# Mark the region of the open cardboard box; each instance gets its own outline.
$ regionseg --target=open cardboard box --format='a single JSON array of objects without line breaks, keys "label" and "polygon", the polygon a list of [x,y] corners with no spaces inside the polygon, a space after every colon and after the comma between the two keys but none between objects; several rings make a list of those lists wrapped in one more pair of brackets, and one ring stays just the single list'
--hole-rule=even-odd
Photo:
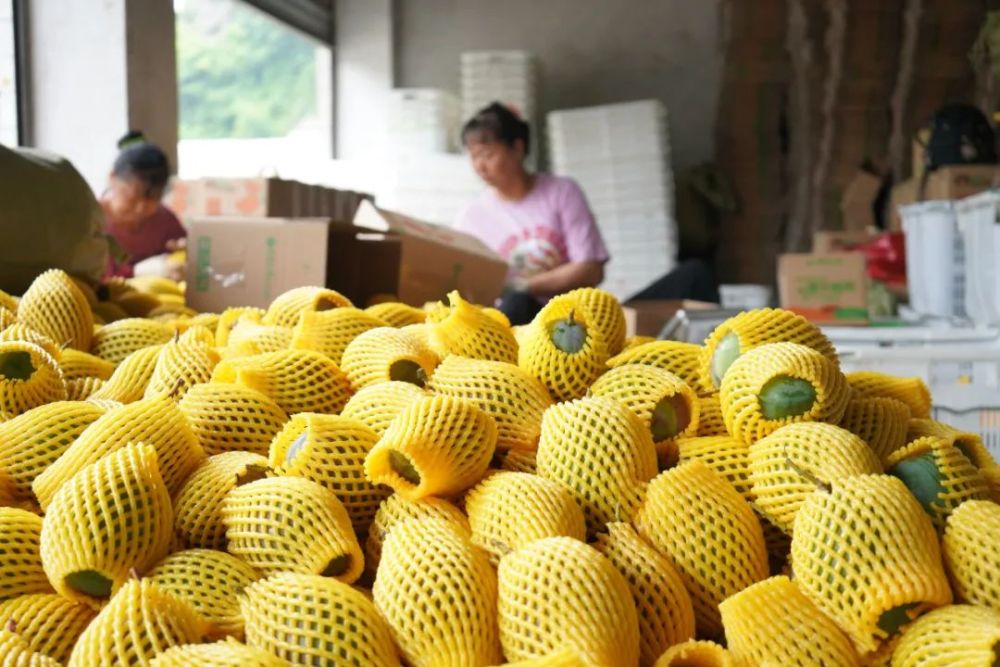
[{"label": "open cardboard box", "polygon": [[860,253],[848,252],[832,253],[791,254],[780,255],[778,262],[778,283],[781,307],[800,314],[813,322],[849,325],[864,325],[869,323],[868,296],[868,281],[865,256]]},{"label": "open cardboard box", "polygon": [[450,290],[457,290],[466,298],[480,304],[492,304],[502,291],[508,267],[504,261],[473,237],[380,209],[365,200],[359,208],[352,223],[320,219],[206,217],[191,219],[188,238],[187,297],[190,306],[204,312],[220,312],[229,306],[267,306],[278,294],[298,286],[322,285],[339,291],[363,308],[373,297],[387,295],[414,306],[444,298]]}]

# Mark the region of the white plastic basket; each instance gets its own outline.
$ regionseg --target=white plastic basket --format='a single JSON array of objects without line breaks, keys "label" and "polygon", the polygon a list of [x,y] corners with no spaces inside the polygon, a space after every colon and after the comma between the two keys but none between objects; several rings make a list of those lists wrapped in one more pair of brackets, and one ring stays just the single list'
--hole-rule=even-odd
[{"label": "white plastic basket", "polygon": [[964,242],[965,272],[965,307],[969,318],[977,325],[991,325],[1000,324],[1000,237],[1000,225],[998,221],[998,209],[1000,205],[1000,190],[991,190],[963,199],[955,204],[958,226]]},{"label": "white plastic basket", "polygon": [[756,284],[724,284],[719,286],[720,301],[723,308],[745,310],[761,308],[765,308],[771,305],[773,290],[771,286]]},{"label": "white plastic basket", "polygon": [[920,315],[940,318],[965,317],[965,270],[964,245],[958,231],[954,203],[950,201],[929,201],[899,207],[905,236],[907,279],[911,308]]}]

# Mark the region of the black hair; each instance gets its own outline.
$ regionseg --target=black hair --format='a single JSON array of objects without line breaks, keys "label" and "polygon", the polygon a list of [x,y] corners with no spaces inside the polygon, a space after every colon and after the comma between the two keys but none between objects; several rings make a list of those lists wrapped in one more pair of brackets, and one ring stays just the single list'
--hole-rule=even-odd
[{"label": "black hair", "polygon": [[170,177],[170,165],[166,154],[157,146],[149,142],[141,132],[132,129],[118,141],[119,154],[114,163],[113,168],[114,175],[123,179],[136,179],[143,185],[145,196],[152,199],[158,199],[162,197]]},{"label": "black hair", "polygon": [[498,102],[494,102],[480,110],[469,120],[464,124],[461,135],[462,144],[466,146],[470,135],[478,135],[489,141],[497,141],[509,146],[514,146],[517,140],[522,140],[526,156],[529,150],[530,125],[522,119],[508,107]]}]

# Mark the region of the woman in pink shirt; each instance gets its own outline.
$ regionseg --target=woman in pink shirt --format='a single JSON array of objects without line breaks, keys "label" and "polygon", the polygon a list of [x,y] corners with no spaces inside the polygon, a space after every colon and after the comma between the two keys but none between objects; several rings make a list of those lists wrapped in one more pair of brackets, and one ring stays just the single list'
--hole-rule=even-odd
[{"label": "woman in pink shirt", "polygon": [[476,114],[463,128],[462,139],[477,173],[491,188],[463,211],[456,224],[456,228],[477,237],[509,263],[508,283],[499,306],[514,325],[528,323],[551,296],[580,287],[595,286],[603,280],[603,267],[609,257],[599,230],[581,189],[573,180],[548,174],[529,173],[523,163],[529,142],[529,126],[512,111],[499,103],[493,103]]},{"label": "woman in pink shirt", "polygon": [[[160,203],[170,175],[169,161],[162,150],[146,140],[140,132],[130,132],[118,144],[120,151],[109,177],[108,186],[99,199],[105,217],[106,231],[117,243],[125,257],[112,257],[107,273],[112,276],[131,277],[137,263],[154,256],[166,254],[184,246],[186,231],[175,215]],[[183,276],[183,266],[175,262],[167,262],[168,277],[179,279]]]}]

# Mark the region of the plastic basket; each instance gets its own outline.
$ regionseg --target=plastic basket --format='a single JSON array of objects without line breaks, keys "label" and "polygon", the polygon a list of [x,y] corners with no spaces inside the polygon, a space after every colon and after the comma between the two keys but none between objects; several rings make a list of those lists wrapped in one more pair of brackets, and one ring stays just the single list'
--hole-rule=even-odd
[{"label": "plastic basket", "polygon": [[997,265],[997,259],[1000,255],[1000,227],[997,223],[997,215],[1000,204],[1000,190],[990,190],[959,201],[955,205],[958,227],[964,243],[965,271],[965,286],[964,303],[969,318],[978,325],[1000,324],[1000,269]]},{"label": "plastic basket", "polygon": [[965,317],[965,258],[964,245],[958,229],[954,203],[949,201],[929,201],[899,207],[905,234],[907,277],[911,308],[920,315],[939,318]]}]

